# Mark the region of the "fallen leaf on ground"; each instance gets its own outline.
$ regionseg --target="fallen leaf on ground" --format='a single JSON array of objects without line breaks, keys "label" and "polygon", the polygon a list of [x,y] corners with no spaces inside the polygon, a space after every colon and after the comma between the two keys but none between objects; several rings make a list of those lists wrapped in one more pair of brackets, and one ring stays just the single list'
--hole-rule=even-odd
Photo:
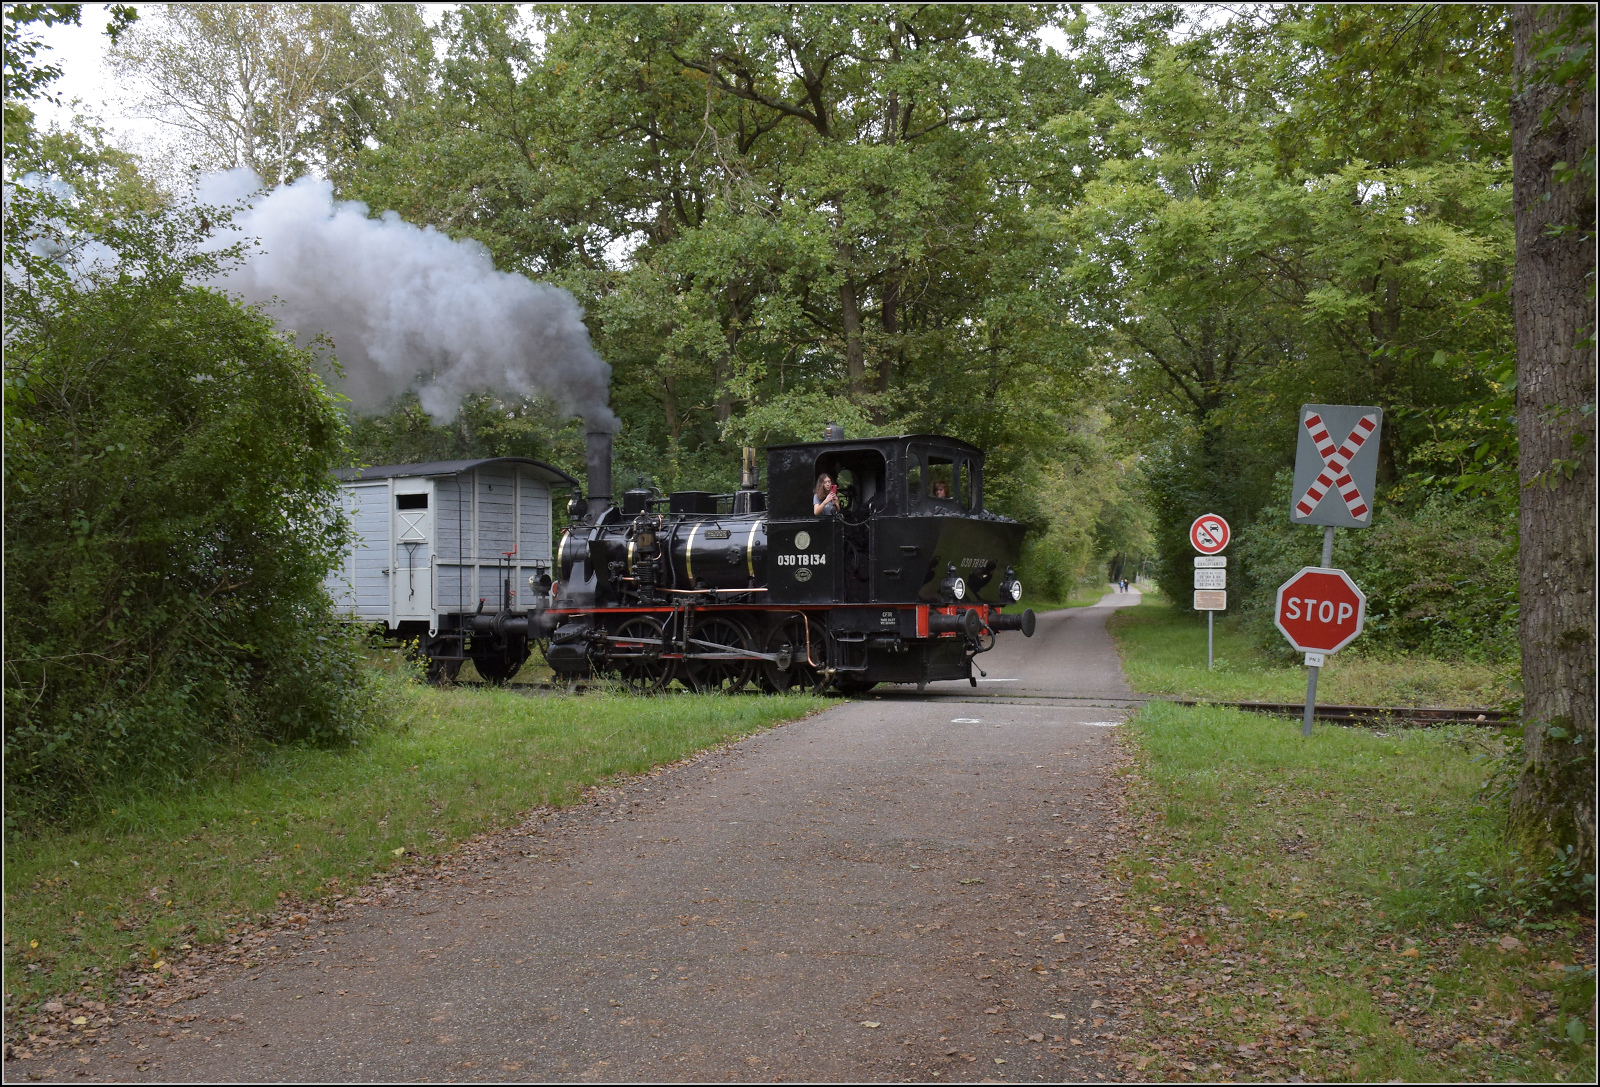
[{"label": "fallen leaf on ground", "polygon": [[880,1027],[882,1023],[870,1021],[862,1021],[860,1025],[870,1029],[876,1029]]},{"label": "fallen leaf on ground", "polygon": [[1403,957],[1416,958],[1420,958],[1420,952],[1418,948],[1413,946],[1400,951],[1399,955]]},{"label": "fallen leaf on ground", "polygon": [[1066,942],[1066,937],[1064,933],[1057,933],[1052,938],[1053,942],[1060,943]]},{"label": "fallen leaf on ground", "polygon": [[1522,949],[1525,945],[1517,938],[1508,934],[1500,939],[1498,943],[1501,948],[1506,951],[1513,951]]}]

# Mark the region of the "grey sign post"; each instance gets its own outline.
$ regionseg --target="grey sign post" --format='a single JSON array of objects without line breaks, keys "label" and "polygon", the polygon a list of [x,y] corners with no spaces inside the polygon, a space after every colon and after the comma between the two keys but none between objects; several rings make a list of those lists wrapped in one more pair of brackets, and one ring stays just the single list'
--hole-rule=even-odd
[{"label": "grey sign post", "polygon": [[1194,558],[1194,606],[1196,610],[1206,610],[1208,617],[1208,671],[1214,668],[1214,617],[1216,610],[1226,610],[1226,591],[1226,575],[1227,557],[1220,555],[1201,555]]},{"label": "grey sign post", "polygon": [[[1292,523],[1325,526],[1321,567],[1331,567],[1335,527],[1364,528],[1371,527],[1383,409],[1372,406],[1307,404],[1301,407],[1297,421],[1298,443],[1290,513]],[[1311,664],[1308,655],[1309,673],[1302,731],[1303,737],[1311,734],[1319,664]]]}]

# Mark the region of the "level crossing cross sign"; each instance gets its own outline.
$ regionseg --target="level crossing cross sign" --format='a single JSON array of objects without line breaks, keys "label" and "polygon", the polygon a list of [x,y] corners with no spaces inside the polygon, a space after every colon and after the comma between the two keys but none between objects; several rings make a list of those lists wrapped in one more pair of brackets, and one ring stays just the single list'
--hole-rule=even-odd
[{"label": "level crossing cross sign", "polygon": [[1310,404],[1301,407],[1291,513],[1292,523],[1350,527],[1369,527],[1371,521],[1383,409],[1367,406]]},{"label": "level crossing cross sign", "polygon": [[1275,625],[1297,651],[1309,653],[1334,653],[1346,646],[1362,632],[1365,615],[1365,596],[1345,572],[1336,568],[1304,567],[1278,589],[1274,618]]}]

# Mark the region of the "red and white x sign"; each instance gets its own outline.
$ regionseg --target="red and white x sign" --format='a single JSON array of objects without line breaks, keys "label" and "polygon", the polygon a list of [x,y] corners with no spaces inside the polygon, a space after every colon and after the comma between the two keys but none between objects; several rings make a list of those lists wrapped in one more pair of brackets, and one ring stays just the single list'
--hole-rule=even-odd
[{"label": "red and white x sign", "polygon": [[1323,468],[1314,481],[1296,501],[1295,508],[1301,516],[1310,516],[1328,491],[1336,488],[1353,518],[1362,519],[1370,512],[1370,504],[1361,493],[1348,472],[1349,463],[1377,427],[1379,416],[1363,415],[1343,442],[1336,446],[1320,416],[1316,412],[1306,411],[1304,424],[1312,439],[1323,462]]}]

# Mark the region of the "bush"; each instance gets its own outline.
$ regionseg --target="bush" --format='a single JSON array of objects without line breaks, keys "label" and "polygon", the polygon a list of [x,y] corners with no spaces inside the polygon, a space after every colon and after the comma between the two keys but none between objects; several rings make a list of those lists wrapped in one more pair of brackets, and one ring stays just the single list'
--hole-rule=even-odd
[{"label": "bush", "polygon": [[355,634],[340,629],[321,581],[345,544],[330,469],[344,457],[346,427],[338,403],[313,370],[313,360],[260,313],[194,283],[215,272],[221,258],[202,252],[208,226],[197,209],[132,212],[91,222],[70,196],[21,187],[9,191],[6,246],[5,775],[9,827],[68,814],[116,778],[182,778],[219,747],[254,741],[327,743],[345,739],[369,717],[372,697]]},{"label": "bush", "polygon": [[[1413,509],[1379,504],[1369,530],[1337,530],[1333,564],[1347,571],[1367,596],[1367,624],[1361,639],[1352,647],[1364,651],[1407,651],[1454,659],[1500,661],[1517,657],[1517,569],[1514,525],[1493,502],[1433,493]],[[1264,509],[1236,545],[1241,575],[1238,609],[1245,627],[1266,647],[1290,651],[1271,621],[1277,587],[1302,566],[1320,564],[1323,528],[1289,524],[1287,513],[1290,479],[1279,476],[1283,502]]]}]

